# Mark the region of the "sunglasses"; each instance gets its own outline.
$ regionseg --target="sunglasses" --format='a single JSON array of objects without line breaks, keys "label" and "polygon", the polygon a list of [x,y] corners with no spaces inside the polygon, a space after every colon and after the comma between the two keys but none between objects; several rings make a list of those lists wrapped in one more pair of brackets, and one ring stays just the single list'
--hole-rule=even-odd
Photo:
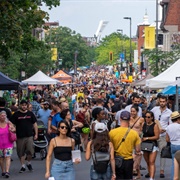
[{"label": "sunglasses", "polygon": [[145,116],[145,118],[152,118],[149,116]]},{"label": "sunglasses", "polygon": [[60,126],[61,129],[68,129],[68,127],[66,126]]}]

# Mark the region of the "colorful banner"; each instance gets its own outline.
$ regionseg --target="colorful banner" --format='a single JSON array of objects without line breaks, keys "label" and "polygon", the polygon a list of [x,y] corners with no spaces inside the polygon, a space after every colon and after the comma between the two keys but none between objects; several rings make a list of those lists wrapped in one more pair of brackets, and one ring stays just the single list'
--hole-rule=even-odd
[{"label": "colorful banner", "polygon": [[145,40],[144,45],[145,43],[145,49],[154,49],[155,47],[155,27],[145,27]]},{"label": "colorful banner", "polygon": [[57,48],[51,48],[52,54],[51,59],[52,61],[56,61],[57,59]]}]

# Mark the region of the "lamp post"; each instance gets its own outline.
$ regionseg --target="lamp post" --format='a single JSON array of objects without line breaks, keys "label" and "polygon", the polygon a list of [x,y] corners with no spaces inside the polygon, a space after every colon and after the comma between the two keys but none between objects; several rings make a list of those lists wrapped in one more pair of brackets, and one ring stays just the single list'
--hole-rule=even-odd
[{"label": "lamp post", "polygon": [[179,98],[178,100],[179,96],[179,93],[178,82],[180,79],[180,77],[176,77],[176,89],[175,102],[175,110],[178,111],[179,111]]},{"label": "lamp post", "polygon": [[130,21],[130,75],[132,75],[132,34],[131,36],[132,28],[132,21],[131,17],[124,17],[124,19],[126,19]]},{"label": "lamp post", "polygon": [[77,59],[78,51],[76,49],[74,59],[74,74],[77,75]]},{"label": "lamp post", "polygon": [[[123,59],[121,56],[121,54],[124,54],[123,50],[124,52],[123,42],[122,45],[121,47],[122,47],[120,51],[120,58],[121,62],[120,60],[121,67],[121,71],[122,71],[122,67]],[[121,29],[116,29],[118,30],[116,31],[121,33],[120,40],[121,42],[121,36],[122,38],[122,42],[123,40],[123,30]]]},{"label": "lamp post", "polygon": [[157,76],[158,74],[159,69],[158,66],[159,59],[158,56],[158,42],[159,44],[158,37],[158,0],[156,0],[156,66]]}]

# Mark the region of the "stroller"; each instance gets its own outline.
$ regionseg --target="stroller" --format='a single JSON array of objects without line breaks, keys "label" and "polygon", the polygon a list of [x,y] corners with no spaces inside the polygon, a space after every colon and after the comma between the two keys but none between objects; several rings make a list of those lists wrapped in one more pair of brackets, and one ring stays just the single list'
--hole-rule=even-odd
[{"label": "stroller", "polygon": [[41,160],[45,159],[47,155],[47,151],[48,141],[46,137],[46,134],[47,130],[44,125],[44,123],[40,120],[37,121],[38,131],[38,136],[37,140],[33,140],[35,141],[33,142],[35,150],[34,149],[35,153],[39,152],[40,154],[40,156]]}]

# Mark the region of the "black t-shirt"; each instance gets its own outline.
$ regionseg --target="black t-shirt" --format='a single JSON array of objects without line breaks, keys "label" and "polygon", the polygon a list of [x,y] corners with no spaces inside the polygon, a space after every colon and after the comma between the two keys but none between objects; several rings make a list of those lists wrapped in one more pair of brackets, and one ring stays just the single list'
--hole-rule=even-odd
[{"label": "black t-shirt", "polygon": [[21,138],[34,136],[33,135],[33,124],[38,121],[37,120],[35,116],[32,111],[28,111],[25,113],[23,113],[19,111],[18,111],[14,113],[10,119],[11,122],[16,125],[16,130],[17,138]]},{"label": "black t-shirt", "polygon": [[3,111],[5,111],[7,115],[8,120],[10,120],[11,116],[12,116],[11,111],[7,108],[2,108],[1,106],[0,111],[0,112]]}]

